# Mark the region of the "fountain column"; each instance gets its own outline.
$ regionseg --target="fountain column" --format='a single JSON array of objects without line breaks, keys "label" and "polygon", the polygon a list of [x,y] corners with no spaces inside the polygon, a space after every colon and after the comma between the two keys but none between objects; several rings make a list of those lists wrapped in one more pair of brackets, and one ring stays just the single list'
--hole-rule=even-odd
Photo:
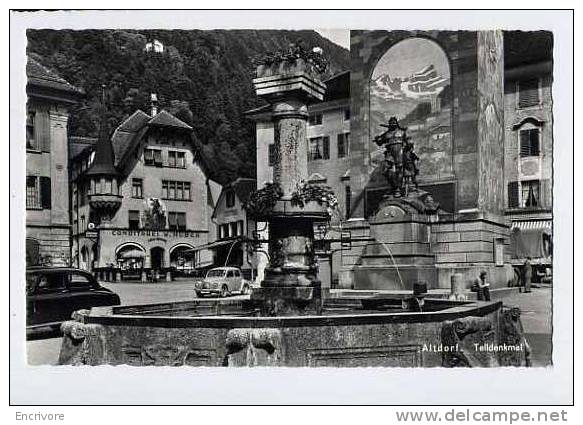
[{"label": "fountain column", "polygon": [[292,204],[293,193],[308,179],[308,141],[306,135],[309,103],[323,100],[325,86],[320,80],[319,74],[325,69],[325,62],[318,51],[307,52],[298,46],[292,46],[289,52],[270,55],[258,62],[254,84],[257,94],[272,105],[272,118],[274,122],[274,142],[275,148],[274,183],[281,188],[282,195],[265,219],[269,224],[269,252],[270,262],[260,289],[253,291],[252,298],[261,308],[264,315],[291,315],[318,314],[321,309],[321,290],[314,261],[313,244],[313,226],[315,221],[329,219],[326,207],[310,201],[301,206]]}]

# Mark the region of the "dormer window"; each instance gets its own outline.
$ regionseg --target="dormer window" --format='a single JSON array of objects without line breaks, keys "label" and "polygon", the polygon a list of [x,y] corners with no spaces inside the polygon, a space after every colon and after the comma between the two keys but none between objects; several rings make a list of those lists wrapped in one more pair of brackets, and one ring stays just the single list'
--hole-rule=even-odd
[{"label": "dormer window", "polygon": [[163,164],[162,159],[162,151],[159,149],[149,149],[149,148],[144,150],[144,161],[145,165],[152,166],[160,166],[160,168]]}]

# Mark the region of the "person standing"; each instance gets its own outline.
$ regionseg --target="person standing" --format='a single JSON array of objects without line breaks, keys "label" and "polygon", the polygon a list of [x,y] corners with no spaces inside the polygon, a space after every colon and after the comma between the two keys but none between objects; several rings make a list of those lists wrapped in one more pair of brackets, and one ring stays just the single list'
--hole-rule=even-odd
[{"label": "person standing", "polygon": [[523,276],[524,292],[526,293],[530,293],[531,291],[532,275],[532,270],[531,257],[527,257],[523,266]]},{"label": "person standing", "polygon": [[487,278],[487,271],[481,271],[479,276],[474,283],[474,285],[477,289],[477,296],[479,301],[491,301],[489,289],[490,285]]}]

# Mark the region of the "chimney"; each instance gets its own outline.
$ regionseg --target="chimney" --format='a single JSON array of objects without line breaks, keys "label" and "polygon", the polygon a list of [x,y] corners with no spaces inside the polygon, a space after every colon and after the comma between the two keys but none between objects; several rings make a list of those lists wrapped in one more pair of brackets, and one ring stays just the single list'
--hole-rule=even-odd
[{"label": "chimney", "polygon": [[157,105],[158,107],[158,101],[157,96],[155,93],[151,93],[151,116],[153,117],[157,115],[158,114],[158,110]]}]

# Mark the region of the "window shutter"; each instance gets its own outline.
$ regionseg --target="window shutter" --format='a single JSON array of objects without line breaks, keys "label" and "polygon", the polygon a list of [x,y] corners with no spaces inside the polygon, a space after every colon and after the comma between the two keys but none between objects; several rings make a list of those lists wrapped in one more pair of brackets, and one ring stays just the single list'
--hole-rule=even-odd
[{"label": "window shutter", "polygon": [[539,142],[539,138],[540,132],[536,129],[530,130],[531,134],[530,135],[531,147],[530,145],[531,155],[536,156],[540,155]]},{"label": "window shutter", "polygon": [[323,137],[323,158],[325,159],[329,159],[330,155],[330,140],[328,136],[324,136],[326,137]]},{"label": "window shutter", "polygon": [[157,165],[161,165],[163,164],[162,155],[162,151],[158,150],[155,150],[154,153],[154,161]]},{"label": "window shutter", "polygon": [[51,209],[52,204],[51,195],[51,181],[50,177],[46,177],[42,176],[44,177],[40,177],[40,189],[41,207],[44,209]]},{"label": "window shutter", "polygon": [[168,222],[170,227],[175,227],[177,222],[177,214],[172,212],[168,214]]},{"label": "window shutter", "polygon": [[518,85],[519,91],[519,107],[521,108],[538,105],[539,103],[539,83],[538,79],[531,79],[529,80],[519,81]]},{"label": "window shutter", "polygon": [[344,157],[345,153],[344,152],[344,134],[338,134],[337,137],[337,154],[338,158],[340,158]]},{"label": "window shutter", "polygon": [[185,213],[177,213],[177,224],[179,228],[186,228],[186,217]]},{"label": "window shutter", "polygon": [[508,207],[511,208],[516,208],[520,205],[519,204],[518,182],[514,181],[516,182],[509,182],[508,185]]},{"label": "window shutter", "polygon": [[35,115],[35,142],[40,150],[44,152],[50,152],[50,119],[48,111],[37,111]]}]

